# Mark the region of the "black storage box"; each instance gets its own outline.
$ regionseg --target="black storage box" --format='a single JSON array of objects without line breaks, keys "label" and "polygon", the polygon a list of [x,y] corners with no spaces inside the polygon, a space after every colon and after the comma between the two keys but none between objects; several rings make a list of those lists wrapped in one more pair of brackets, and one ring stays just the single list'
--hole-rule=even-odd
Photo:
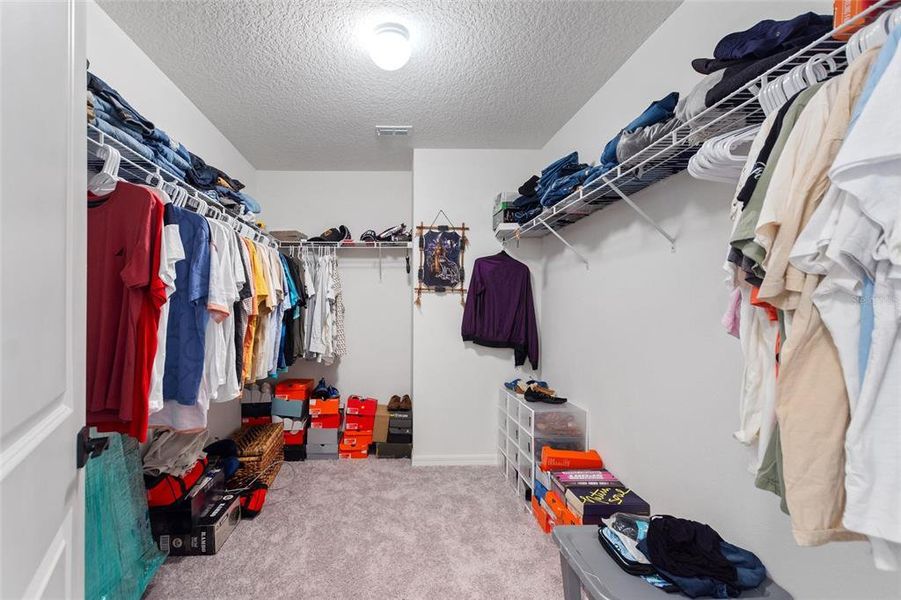
[{"label": "black storage box", "polygon": [[412,428],[408,427],[389,427],[387,438],[388,443],[405,444],[412,444]]},{"label": "black storage box", "polygon": [[381,442],[376,445],[376,456],[379,458],[411,458],[412,452],[412,443],[381,443]]},{"label": "black storage box", "polygon": [[305,444],[300,444],[296,445],[284,445],[284,460],[289,462],[298,461],[305,461],[307,457],[307,449]]},{"label": "black storage box", "polygon": [[154,535],[171,534],[190,534],[204,511],[209,505],[219,500],[224,495],[224,472],[218,468],[209,468],[188,492],[182,500],[169,506],[150,509],[151,530]]},{"label": "black storage box", "polygon": [[241,416],[250,418],[259,417],[269,417],[272,413],[272,402],[259,402],[255,403],[241,403]]},{"label": "black storage box", "polygon": [[165,534],[156,536],[158,545],[162,551],[168,552],[170,556],[211,555],[216,554],[222,547],[240,520],[241,513],[239,496],[226,494],[217,501],[209,505],[199,518],[196,526],[187,534]]},{"label": "black storage box", "polygon": [[412,411],[389,411],[389,427],[400,428],[412,428],[413,424]]}]

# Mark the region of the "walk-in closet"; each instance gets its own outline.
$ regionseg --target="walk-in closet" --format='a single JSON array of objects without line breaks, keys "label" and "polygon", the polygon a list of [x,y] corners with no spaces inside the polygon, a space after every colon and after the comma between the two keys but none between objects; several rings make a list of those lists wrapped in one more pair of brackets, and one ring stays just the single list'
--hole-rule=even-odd
[{"label": "walk-in closet", "polygon": [[745,598],[779,600],[890,600],[901,594],[901,0],[0,0],[0,598],[113,600],[331,599],[418,600]]}]

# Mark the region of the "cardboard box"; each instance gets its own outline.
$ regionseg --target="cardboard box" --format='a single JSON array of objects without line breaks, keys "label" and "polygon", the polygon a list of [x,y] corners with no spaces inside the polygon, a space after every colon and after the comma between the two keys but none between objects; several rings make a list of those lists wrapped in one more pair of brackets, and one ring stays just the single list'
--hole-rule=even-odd
[{"label": "cardboard box", "polygon": [[378,458],[411,458],[412,454],[412,443],[387,443],[381,442],[376,445],[376,454]]},{"label": "cardboard box", "polygon": [[286,447],[290,445],[293,446],[301,446],[305,444],[305,439],[306,429],[301,429],[297,431],[284,431],[284,444]]},{"label": "cardboard box", "polygon": [[349,415],[375,416],[377,409],[377,400],[370,398],[364,398],[357,396],[350,396],[347,400],[345,408],[345,413]]},{"label": "cardboard box", "polygon": [[306,460],[307,456],[307,449],[306,445],[286,445],[284,447],[284,460],[289,462],[302,461]]},{"label": "cardboard box", "polygon": [[308,444],[313,445],[324,445],[322,444],[338,446],[339,440],[338,429],[332,428],[327,429],[310,429],[308,433]]},{"label": "cardboard box", "polygon": [[336,398],[332,399],[314,399],[309,399],[309,414],[313,417],[319,417],[329,415],[339,415],[340,399]]},{"label": "cardboard box", "polygon": [[269,417],[272,413],[272,406],[271,402],[256,402],[252,403],[241,403],[241,417]]},{"label": "cardboard box", "polygon": [[308,442],[307,447],[307,457],[311,458],[315,455],[332,455],[336,458],[339,450],[338,444],[315,444],[311,442]]},{"label": "cardboard box", "polygon": [[307,401],[303,400],[288,400],[274,397],[271,404],[271,415],[277,416],[301,419],[305,417],[307,413]]},{"label": "cardboard box", "polygon": [[609,471],[605,469],[597,470],[575,470],[559,471],[551,473],[551,480],[553,488],[561,498],[565,498],[566,490],[570,487],[586,487],[595,486],[599,487],[606,486],[611,487],[622,486],[622,483]]},{"label": "cardboard box", "polygon": [[339,451],[344,452],[353,452],[362,450],[367,448],[372,441],[372,432],[345,432],[339,445]]},{"label": "cardboard box", "polygon": [[650,516],[650,505],[627,487],[572,487],[567,490],[565,501],[570,510],[586,524],[601,524],[602,519],[607,518],[617,512],[625,512],[633,514]]},{"label": "cardboard box", "polygon": [[311,417],[310,429],[333,429],[337,430],[340,426],[341,418],[339,414],[332,414],[328,415]]},{"label": "cardboard box", "polygon": [[222,470],[217,468],[210,468],[203,474],[191,488],[183,499],[170,506],[151,508],[150,512],[151,530],[154,535],[171,534],[190,534],[207,507],[221,498],[224,493],[224,474]]},{"label": "cardboard box", "polygon": [[239,522],[241,514],[239,497],[231,494],[227,494],[207,507],[190,533],[184,534],[164,534],[156,536],[158,545],[162,551],[168,552],[170,556],[213,555],[219,552]]},{"label": "cardboard box", "polygon": [[364,448],[364,449],[357,451],[340,451],[338,456],[339,460],[343,460],[364,459],[368,458],[368,449]]},{"label": "cardboard box", "polygon": [[378,404],[373,427],[373,438],[374,442],[387,442],[387,438],[390,416],[386,405]]},{"label": "cardboard box", "polygon": [[548,491],[542,500],[550,509],[553,514],[556,521],[562,523],[564,512],[566,509],[566,505],[563,499],[557,495],[555,491]]},{"label": "cardboard box", "polygon": [[288,400],[308,400],[311,393],[315,386],[315,381],[311,379],[287,379],[278,382],[275,387],[274,397]]},{"label": "cardboard box", "polygon": [[374,431],[376,415],[358,415],[348,414],[345,419],[345,431]]},{"label": "cardboard box", "polygon": [[603,468],[603,462],[599,454],[595,450],[581,451],[559,450],[546,446],[541,451],[540,469],[547,471],[570,469],[599,469]]}]

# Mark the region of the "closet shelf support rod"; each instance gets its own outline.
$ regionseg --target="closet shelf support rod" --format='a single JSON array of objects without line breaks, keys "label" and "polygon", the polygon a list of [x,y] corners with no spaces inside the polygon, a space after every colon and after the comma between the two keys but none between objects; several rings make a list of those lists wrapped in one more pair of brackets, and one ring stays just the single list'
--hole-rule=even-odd
[{"label": "closet shelf support rod", "polygon": [[606,185],[618,195],[622,199],[640,216],[656,229],[659,234],[669,241],[671,250],[674,253],[676,249],[676,240],[653,219],[633,202],[629,196],[624,193],[614,184],[609,180],[602,177]]},{"label": "closet shelf support rod", "polygon": [[536,221],[546,228],[552,234],[569,250],[579,258],[585,265],[586,269],[590,269],[590,262],[555,230],[542,219],[538,218]]}]

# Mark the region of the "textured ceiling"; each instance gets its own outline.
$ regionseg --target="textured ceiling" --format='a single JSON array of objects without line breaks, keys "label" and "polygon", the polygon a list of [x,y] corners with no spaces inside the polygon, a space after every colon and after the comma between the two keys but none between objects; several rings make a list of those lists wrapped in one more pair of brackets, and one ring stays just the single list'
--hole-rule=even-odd
[{"label": "textured ceiling", "polygon": [[[412,162],[412,148],[540,148],[593,94],[680,3],[676,0],[513,1],[431,0],[307,0],[303,1],[99,0],[104,9],[259,170],[408,170]],[[409,28],[414,52],[408,64],[396,72],[381,71],[369,59],[363,40],[376,24],[397,21]],[[375,138],[375,125],[412,125],[413,132],[409,138]]]}]

